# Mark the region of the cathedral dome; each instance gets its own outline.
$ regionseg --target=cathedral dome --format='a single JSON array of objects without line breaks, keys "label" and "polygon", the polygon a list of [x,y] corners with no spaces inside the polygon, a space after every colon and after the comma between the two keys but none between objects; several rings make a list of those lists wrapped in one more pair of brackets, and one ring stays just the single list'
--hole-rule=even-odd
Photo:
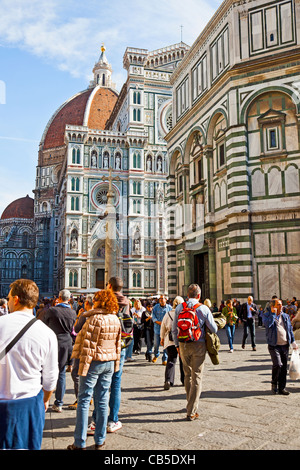
[{"label": "cathedral dome", "polygon": [[41,150],[53,149],[65,145],[65,133],[66,125],[82,126],[86,126],[92,129],[104,130],[107,121],[110,116],[118,97],[118,92],[114,89],[114,85],[111,80],[112,69],[106,58],[104,45],[101,46],[101,54],[93,69],[94,79],[91,83],[89,88],[76,94],[60,106],[50,119],[46,127],[41,140]]},{"label": "cathedral dome", "polygon": [[118,97],[118,93],[111,88],[98,85],[83,91],[77,94],[65,102],[53,115],[45,129],[41,142],[44,150],[53,148],[63,146],[65,142],[64,138],[66,125],[87,126],[92,129],[97,129],[104,130],[107,121],[113,109]]},{"label": "cathedral dome", "polygon": [[29,219],[33,219],[34,215],[34,200],[28,196],[21,198],[17,199],[8,205],[1,215],[1,220],[6,219],[10,219],[14,218],[15,219],[20,218]]}]

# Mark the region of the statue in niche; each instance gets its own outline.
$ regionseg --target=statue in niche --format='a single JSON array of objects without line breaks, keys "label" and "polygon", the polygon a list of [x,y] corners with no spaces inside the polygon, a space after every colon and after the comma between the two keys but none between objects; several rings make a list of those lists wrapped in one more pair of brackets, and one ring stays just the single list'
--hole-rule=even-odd
[{"label": "statue in niche", "polygon": [[95,150],[92,152],[91,159],[91,166],[94,168],[98,167],[97,166],[97,154]]},{"label": "statue in niche", "polygon": [[151,157],[148,157],[147,160],[147,166],[146,164],[147,168],[147,171],[151,172],[152,170],[152,161]]},{"label": "statue in niche", "polygon": [[73,230],[71,234],[71,250],[77,250],[78,246],[78,234],[76,230]]},{"label": "statue in niche", "polygon": [[161,157],[158,157],[157,162],[157,171],[160,172],[162,171],[162,161]]},{"label": "statue in niche", "polygon": [[117,153],[115,159],[115,168],[116,170],[120,170],[121,168],[121,158],[119,153]]},{"label": "statue in niche", "polygon": [[137,227],[134,236],[133,245],[133,249],[136,254],[140,253],[141,249],[141,240],[140,231],[139,227]]},{"label": "statue in niche", "polygon": [[108,154],[109,153],[105,152],[103,158],[103,167],[104,169],[108,169],[109,165],[109,161]]}]

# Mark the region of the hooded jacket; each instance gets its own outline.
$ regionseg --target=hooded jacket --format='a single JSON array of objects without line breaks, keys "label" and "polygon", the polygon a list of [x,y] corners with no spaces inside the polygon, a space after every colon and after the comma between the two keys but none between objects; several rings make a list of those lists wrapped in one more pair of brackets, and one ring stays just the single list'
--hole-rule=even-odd
[{"label": "hooded jacket", "polygon": [[115,361],[115,373],[119,370],[121,346],[121,326],[117,315],[109,313],[105,310],[101,309],[94,309],[85,313],[86,321],[77,336],[73,349],[72,358],[80,359],[79,368],[78,372],[80,376],[86,376],[92,361]]},{"label": "hooded jacket", "polygon": [[113,291],[115,295],[117,298],[118,303],[120,308],[127,306],[127,310],[126,313],[129,314],[130,314],[130,307],[131,305],[129,299],[122,294],[121,292],[117,291]]}]

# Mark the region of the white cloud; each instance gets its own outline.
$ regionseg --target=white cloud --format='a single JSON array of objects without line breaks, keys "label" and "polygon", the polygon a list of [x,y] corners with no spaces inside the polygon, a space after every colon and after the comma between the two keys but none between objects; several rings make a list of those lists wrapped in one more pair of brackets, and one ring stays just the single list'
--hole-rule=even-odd
[{"label": "white cloud", "polygon": [[121,0],[86,0],[84,4],[76,0],[15,0],[0,0],[0,40],[2,44],[9,46],[16,46],[24,49],[76,77],[90,78],[90,72],[99,52],[101,43],[105,42],[108,49],[108,58],[113,64],[114,70],[121,75],[122,57],[127,46],[146,48],[151,50],[169,45],[180,41],[181,24],[183,28],[183,41],[191,45],[200,33],[213,14],[221,0],[210,2],[206,0],[179,0],[153,0],[149,2],[138,0],[129,0],[125,2]]}]

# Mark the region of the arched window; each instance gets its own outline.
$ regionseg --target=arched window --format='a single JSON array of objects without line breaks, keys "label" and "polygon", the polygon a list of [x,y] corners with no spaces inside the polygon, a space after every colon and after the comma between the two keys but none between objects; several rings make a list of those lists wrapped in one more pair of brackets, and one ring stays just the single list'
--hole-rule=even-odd
[{"label": "arched window", "polygon": [[79,211],[79,197],[76,197],[72,196],[71,199],[71,210],[74,211]]},{"label": "arched window", "polygon": [[78,287],[78,272],[75,270],[69,272],[69,287]]},{"label": "arched window", "polygon": [[71,181],[71,190],[74,191],[79,191],[79,178],[75,177],[73,177]]},{"label": "arched window", "polygon": [[28,232],[24,232],[22,235],[22,248],[28,248],[29,240],[29,236]]},{"label": "arched window", "polygon": [[73,148],[72,151],[72,164],[80,164],[80,149],[78,148]]},{"label": "arched window", "polygon": [[133,120],[136,121],[137,119],[137,110],[135,109],[133,109]]},{"label": "arched window", "polygon": [[141,157],[140,153],[136,152],[138,153],[135,152],[133,155],[133,168],[141,168]]},{"label": "arched window", "polygon": [[141,212],[141,201],[139,200],[135,200],[134,198],[133,203],[133,213],[140,214]]},{"label": "arched window", "polygon": [[140,271],[137,271],[133,273],[133,287],[141,287],[141,275]]},{"label": "arched window", "polygon": [[21,271],[21,275],[23,279],[26,279],[27,277],[27,273],[28,275],[27,270],[28,272],[27,267],[27,266],[25,263],[23,266],[22,264]]},{"label": "arched window", "polygon": [[133,95],[133,103],[136,104],[140,104],[141,102],[141,96],[140,92],[134,92]]}]

